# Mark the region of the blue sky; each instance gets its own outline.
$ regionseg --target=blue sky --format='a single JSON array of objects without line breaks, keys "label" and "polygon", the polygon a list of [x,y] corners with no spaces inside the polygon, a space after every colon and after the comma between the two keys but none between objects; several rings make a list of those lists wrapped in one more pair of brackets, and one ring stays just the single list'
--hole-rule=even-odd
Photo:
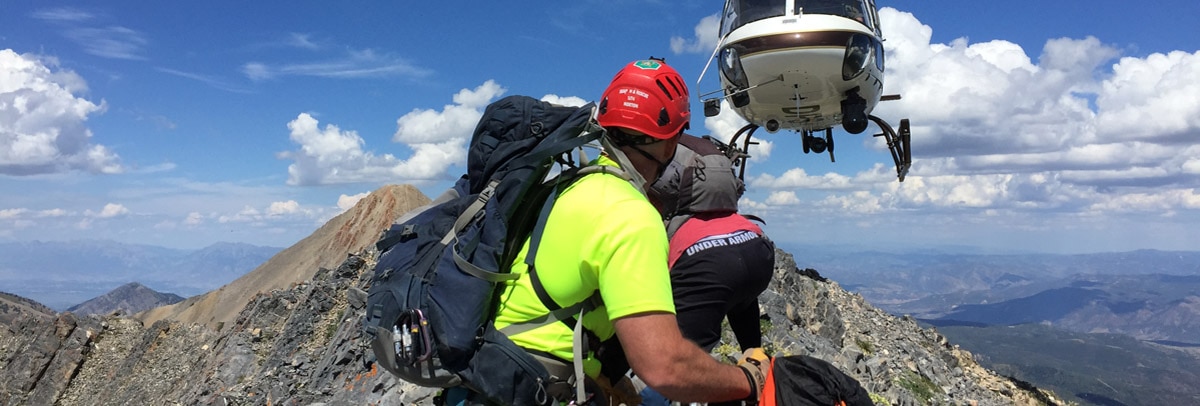
[{"label": "blue sky", "polygon": [[[6,0],[0,19],[0,241],[103,239],[194,249],[223,241],[283,247],[293,244],[373,190],[388,183],[412,183],[432,197],[464,171],[465,143],[485,104],[505,95],[521,94],[567,103],[595,100],[614,73],[630,60],[663,56],[687,78],[698,78],[714,45],[720,2],[601,1],[471,4],[467,9],[434,2],[361,2],[353,6],[324,2],[111,2]],[[763,148],[753,151],[743,209],[767,219],[766,232],[782,243],[866,244],[893,250],[967,244],[988,249],[1057,252],[1200,248],[1200,61],[1200,35],[1193,26],[1200,2],[1168,0],[1138,7],[1126,2],[1047,2],[879,1],[888,60],[884,93],[901,93],[904,99],[880,104],[873,113],[894,123],[906,117],[913,122],[913,169],[904,183],[896,183],[888,151],[873,137],[836,132],[838,162],[830,163],[826,155],[803,155],[795,133],[762,134]],[[708,119],[695,113],[691,133],[727,138],[741,125],[731,113]],[[693,86],[693,95],[718,89],[715,75]]]}]

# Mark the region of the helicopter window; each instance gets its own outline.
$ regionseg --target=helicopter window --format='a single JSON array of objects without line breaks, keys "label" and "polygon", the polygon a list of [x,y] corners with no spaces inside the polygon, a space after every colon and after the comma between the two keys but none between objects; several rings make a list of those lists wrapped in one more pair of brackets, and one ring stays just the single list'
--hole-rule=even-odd
[{"label": "helicopter window", "polygon": [[879,24],[878,11],[877,7],[875,4],[874,0],[868,0],[867,7],[867,11],[869,11],[868,18],[868,27],[872,28],[875,32],[877,37],[882,37],[882,32]]},{"label": "helicopter window", "polygon": [[722,37],[734,30],[746,24],[756,21],[772,17],[776,17],[785,15],[785,6],[783,2],[767,0],[729,0],[726,4],[722,19],[721,32]]},{"label": "helicopter window", "polygon": [[796,0],[797,14],[819,14],[834,15],[848,18],[863,24],[874,30],[871,17],[863,0]]}]

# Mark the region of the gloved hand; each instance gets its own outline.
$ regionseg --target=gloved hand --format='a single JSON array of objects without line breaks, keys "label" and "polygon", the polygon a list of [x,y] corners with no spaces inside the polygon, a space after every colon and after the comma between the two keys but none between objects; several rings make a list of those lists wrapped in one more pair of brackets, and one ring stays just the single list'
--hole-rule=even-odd
[{"label": "gloved hand", "polygon": [[770,367],[770,359],[761,347],[746,349],[739,359],[737,366],[743,369],[751,386],[752,394],[746,399],[752,401],[757,402],[763,390],[766,380],[766,376]]}]

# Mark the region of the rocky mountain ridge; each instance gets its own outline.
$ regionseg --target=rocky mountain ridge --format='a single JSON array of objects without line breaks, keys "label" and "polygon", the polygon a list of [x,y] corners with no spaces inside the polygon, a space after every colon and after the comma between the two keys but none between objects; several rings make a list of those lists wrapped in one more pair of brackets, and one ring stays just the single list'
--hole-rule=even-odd
[{"label": "rocky mountain ridge", "polygon": [[71,307],[66,310],[79,315],[106,314],[114,312],[130,315],[162,306],[174,304],[184,300],[181,296],[170,293],[161,293],[136,282],[130,282],[107,293]]},{"label": "rocky mountain ridge", "polygon": [[[366,300],[352,288],[367,289],[375,253],[369,248],[343,252],[340,265],[259,275],[257,280],[296,281],[253,292],[228,319],[175,313],[144,323],[147,317],[95,316],[29,311],[30,306],[12,306],[0,330],[0,405],[169,404],[210,405],[243,404],[267,405],[340,404],[430,404],[435,391],[398,381],[373,364],[360,327]],[[913,319],[894,317],[868,304],[861,296],[844,291],[838,284],[800,270],[790,254],[778,250],[774,279],[762,298],[768,350],[777,355],[807,354],[825,359],[860,380],[877,404],[896,405],[958,404],[963,405],[1031,405],[1059,403],[1052,395],[986,370],[934,330],[920,328]],[[355,208],[349,218],[376,218],[381,207]],[[361,225],[345,220],[337,229],[354,230]],[[312,255],[313,251],[287,249],[290,255]],[[730,345],[719,345],[713,356],[721,357]],[[244,286],[226,286],[227,291],[250,291]],[[295,263],[296,259],[278,258],[282,262]],[[326,239],[316,247],[330,247]]]}]

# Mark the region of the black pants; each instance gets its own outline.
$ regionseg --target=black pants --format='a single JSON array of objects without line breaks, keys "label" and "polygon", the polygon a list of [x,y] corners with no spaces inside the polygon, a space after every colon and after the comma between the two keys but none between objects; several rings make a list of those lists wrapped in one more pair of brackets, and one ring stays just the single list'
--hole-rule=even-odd
[{"label": "black pants", "polygon": [[686,251],[676,262],[670,272],[678,323],[684,337],[693,341],[707,351],[712,349],[720,339],[722,318],[728,317],[731,328],[742,349],[762,346],[759,319],[758,297],[767,287],[773,275],[775,253],[773,242],[763,237],[748,238],[744,236],[725,238],[716,244],[706,244],[704,249]]}]

